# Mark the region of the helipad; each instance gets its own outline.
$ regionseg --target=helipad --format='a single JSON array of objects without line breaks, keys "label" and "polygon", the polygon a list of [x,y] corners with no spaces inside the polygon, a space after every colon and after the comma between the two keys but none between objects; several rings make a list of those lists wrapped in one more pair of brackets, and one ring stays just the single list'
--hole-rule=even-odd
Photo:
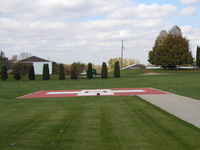
[{"label": "helipad", "polygon": [[167,94],[169,93],[165,92],[155,89],[151,88],[117,88],[113,89],[92,89],[74,90],[56,90],[40,91],[22,96],[19,98],[40,98],[57,97],[73,97],[90,96],[122,96],[139,95],[154,95],[163,94]]}]

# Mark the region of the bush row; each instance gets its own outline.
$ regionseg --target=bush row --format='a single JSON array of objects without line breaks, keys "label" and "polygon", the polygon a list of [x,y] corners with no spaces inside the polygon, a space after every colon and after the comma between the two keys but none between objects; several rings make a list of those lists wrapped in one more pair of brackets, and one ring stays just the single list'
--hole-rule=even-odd
[{"label": "bush row", "polygon": [[[28,65],[21,63],[17,63],[13,68],[13,75],[14,79],[19,80],[23,80],[26,75],[28,74],[28,79],[31,80],[35,80],[35,76],[34,67],[32,64],[27,66]],[[81,73],[79,67],[77,63],[73,63],[70,68],[70,78],[74,80],[78,79]],[[92,68],[92,63],[88,63],[87,69],[86,72],[86,77],[89,79],[91,79],[97,75],[96,70]],[[50,77],[49,68],[48,64],[44,64],[43,67],[43,72],[42,79],[45,80],[50,80]],[[104,62],[103,61],[101,72],[101,78],[104,79],[108,78],[108,71],[107,64]],[[7,69],[5,65],[3,65],[0,71],[0,75],[1,79],[5,81],[8,77]],[[117,61],[114,66],[114,70],[113,75],[115,78],[119,78],[120,76],[120,69],[119,62]],[[59,80],[65,80],[64,64],[60,64],[59,67],[59,74],[58,76]]]}]

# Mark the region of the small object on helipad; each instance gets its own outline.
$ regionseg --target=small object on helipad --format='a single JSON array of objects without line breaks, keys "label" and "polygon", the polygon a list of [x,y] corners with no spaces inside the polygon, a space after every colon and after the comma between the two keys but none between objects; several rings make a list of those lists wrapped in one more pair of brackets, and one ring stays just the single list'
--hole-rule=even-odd
[{"label": "small object on helipad", "polygon": [[10,146],[15,146],[17,144],[15,143],[11,143]]},{"label": "small object on helipad", "polygon": [[97,93],[98,97],[100,94],[101,93]]},{"label": "small object on helipad", "polygon": [[63,133],[65,131],[61,130],[60,129],[60,133]]}]

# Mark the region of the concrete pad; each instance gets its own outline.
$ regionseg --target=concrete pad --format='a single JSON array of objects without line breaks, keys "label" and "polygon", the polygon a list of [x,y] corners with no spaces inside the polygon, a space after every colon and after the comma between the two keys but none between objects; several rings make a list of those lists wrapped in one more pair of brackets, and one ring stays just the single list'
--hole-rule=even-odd
[{"label": "concrete pad", "polygon": [[158,95],[138,95],[138,96],[154,105],[155,105],[164,110],[178,117],[183,120],[187,121],[187,122],[192,124],[199,128],[200,128],[200,100],[193,99],[191,98],[178,95],[169,93],[170,94]]}]

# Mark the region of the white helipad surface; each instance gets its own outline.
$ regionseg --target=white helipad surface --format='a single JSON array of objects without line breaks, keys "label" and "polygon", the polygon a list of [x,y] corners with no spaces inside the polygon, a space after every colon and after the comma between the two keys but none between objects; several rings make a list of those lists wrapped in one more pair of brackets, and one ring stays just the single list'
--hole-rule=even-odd
[{"label": "white helipad surface", "polygon": [[73,92],[48,92],[45,94],[51,94],[49,95],[54,94],[52,95],[56,94],[54,95],[59,94],[57,95],[62,94],[77,94],[77,96],[94,96],[98,94],[96,93],[100,93],[100,95],[114,95],[114,93],[131,93],[129,92],[133,93],[140,92],[146,92],[143,90],[116,90],[114,91],[110,89],[99,89],[95,90],[84,90]]}]

